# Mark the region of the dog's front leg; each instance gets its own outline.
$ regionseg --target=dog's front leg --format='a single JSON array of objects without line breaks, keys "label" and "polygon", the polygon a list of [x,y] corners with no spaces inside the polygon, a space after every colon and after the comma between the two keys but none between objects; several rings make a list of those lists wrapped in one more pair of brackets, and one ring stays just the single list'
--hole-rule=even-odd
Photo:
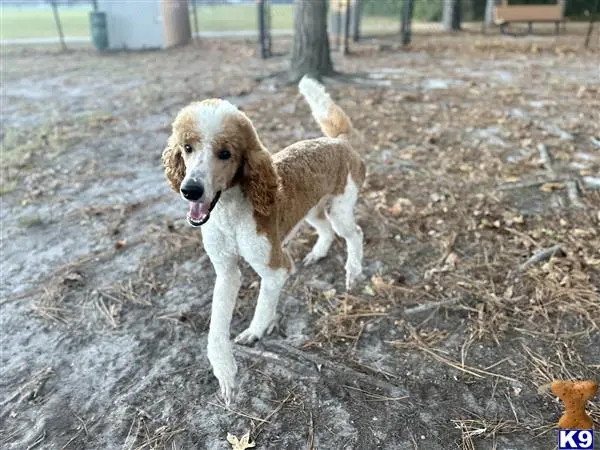
[{"label": "dog's front leg", "polygon": [[233,400],[235,395],[235,379],[237,368],[234,358],[232,344],[230,337],[230,326],[236,300],[241,284],[241,274],[235,258],[221,258],[212,261],[216,272],[216,280],[213,294],[211,319],[208,337],[208,357],[213,369],[214,375],[219,381],[221,392],[226,404],[230,404]]}]

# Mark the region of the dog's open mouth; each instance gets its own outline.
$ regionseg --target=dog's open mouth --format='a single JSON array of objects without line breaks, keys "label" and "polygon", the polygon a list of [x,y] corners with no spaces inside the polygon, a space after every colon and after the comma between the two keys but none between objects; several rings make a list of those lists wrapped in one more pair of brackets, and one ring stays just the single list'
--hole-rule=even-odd
[{"label": "dog's open mouth", "polygon": [[210,218],[210,214],[217,203],[221,195],[221,191],[218,191],[213,199],[210,203],[205,203],[189,202],[189,211],[187,216],[187,220],[190,225],[194,227],[199,227],[207,222]]}]

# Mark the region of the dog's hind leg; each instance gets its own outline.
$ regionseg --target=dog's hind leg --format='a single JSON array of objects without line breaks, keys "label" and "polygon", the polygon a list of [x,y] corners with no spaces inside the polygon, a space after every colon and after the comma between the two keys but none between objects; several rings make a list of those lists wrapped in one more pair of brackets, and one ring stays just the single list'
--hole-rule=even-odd
[{"label": "dog's hind leg", "polygon": [[335,236],[334,231],[330,222],[327,218],[325,207],[325,202],[321,202],[310,210],[305,220],[318,232],[318,238],[311,251],[306,256],[304,259],[304,264],[307,265],[311,264],[325,257],[329,250]]},{"label": "dog's hind leg", "polygon": [[237,344],[250,345],[260,339],[266,334],[270,334],[277,325],[277,306],[281,291],[288,277],[289,270],[284,268],[274,269],[264,267],[257,270],[261,278],[260,290],[254,315],[249,327],[234,339]]},{"label": "dog's hind leg", "polygon": [[363,245],[363,233],[360,227],[356,224],[354,211],[358,196],[358,187],[349,175],[343,194],[333,197],[330,208],[329,217],[332,226],[336,233],[345,239],[347,250],[347,259],[345,267],[346,273],[346,289],[350,290],[362,273]]},{"label": "dog's hind leg", "polygon": [[261,278],[260,288],[255,311],[249,327],[234,339],[237,344],[249,345],[260,339],[266,334],[270,334],[277,325],[277,306],[281,291],[292,269],[292,263],[278,242],[264,247],[260,245],[250,246],[241,253],[244,258]]}]

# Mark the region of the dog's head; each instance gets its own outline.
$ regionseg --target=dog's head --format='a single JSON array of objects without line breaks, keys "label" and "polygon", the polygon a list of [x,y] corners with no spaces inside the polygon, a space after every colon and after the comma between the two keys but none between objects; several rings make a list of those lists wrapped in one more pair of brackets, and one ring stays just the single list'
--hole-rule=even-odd
[{"label": "dog's head", "polygon": [[269,152],[263,147],[251,122],[246,115],[229,102],[217,99],[211,99],[189,105],[181,110],[173,122],[172,131],[162,157],[165,173],[170,186],[189,202],[188,222],[194,226],[200,226],[208,220],[222,193],[237,184],[241,184],[243,190],[253,205],[255,212],[262,215],[268,215],[275,200],[277,185],[277,177]]}]

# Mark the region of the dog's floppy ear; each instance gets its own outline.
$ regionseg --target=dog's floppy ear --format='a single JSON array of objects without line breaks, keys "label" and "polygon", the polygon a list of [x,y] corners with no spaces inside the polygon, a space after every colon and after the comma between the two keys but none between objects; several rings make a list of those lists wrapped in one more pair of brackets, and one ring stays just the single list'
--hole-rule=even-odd
[{"label": "dog's floppy ear", "polygon": [[244,190],[252,205],[255,212],[262,216],[268,216],[271,212],[272,208],[275,203],[278,189],[278,177],[269,152],[265,149],[258,146],[247,152],[247,157],[244,163]]},{"label": "dog's floppy ear", "polygon": [[185,175],[185,167],[181,151],[170,139],[162,154],[162,160],[166,177],[169,185],[175,192],[179,193],[180,187]]}]

